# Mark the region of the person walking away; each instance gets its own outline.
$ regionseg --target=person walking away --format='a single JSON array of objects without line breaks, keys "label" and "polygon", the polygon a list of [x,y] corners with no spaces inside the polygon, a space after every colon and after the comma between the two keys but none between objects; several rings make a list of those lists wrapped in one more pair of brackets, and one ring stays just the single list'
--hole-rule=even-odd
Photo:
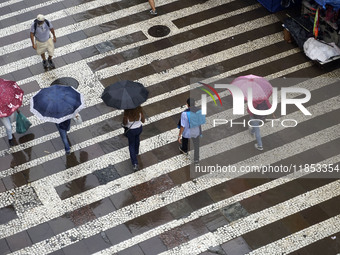
[{"label": "person walking away", "polygon": [[[256,138],[257,143],[255,144],[255,148],[258,150],[262,151],[263,147],[262,140],[260,132],[260,128],[263,124],[264,119],[265,121],[266,116],[262,116],[253,114],[248,107],[247,111],[248,111],[251,122],[252,127],[249,128],[250,134]],[[253,105],[255,109],[262,110],[266,110],[271,108],[271,103],[267,100],[262,100],[260,101],[253,101]]]},{"label": "person walking away", "polygon": [[[43,61],[43,67],[46,69],[49,65],[51,68],[55,68],[55,66],[53,62],[52,63],[52,58],[54,54],[54,43],[56,43],[56,37],[54,29],[52,23],[46,19],[45,19],[44,15],[40,14],[39,14],[31,26],[30,32],[30,36],[32,44],[32,47],[36,50],[37,54],[41,56]],[[45,54],[46,50],[48,53],[48,60],[46,60]],[[51,38],[50,33],[51,32],[53,36],[53,39]]]},{"label": "person walking away", "polygon": [[58,124],[56,123],[57,128],[59,132],[61,138],[64,144],[65,148],[66,155],[69,155],[70,153],[70,148],[71,150],[68,140],[67,135],[67,131],[71,130],[70,129],[71,119],[69,119],[65,121]]},{"label": "person walking away", "polygon": [[145,119],[142,108],[143,107],[139,106],[137,108],[124,110],[123,123],[124,126],[126,130],[125,133],[125,137],[126,135],[128,139],[130,158],[133,166],[133,170],[136,171],[138,170],[138,164],[137,155],[139,154],[140,140],[140,135],[142,132],[142,125],[145,121]]},{"label": "person walking away", "polygon": [[154,0],[148,0],[149,2],[150,8],[151,6],[150,14],[155,15],[157,15],[157,10],[156,12],[155,4]]},{"label": "person walking away", "polygon": [[195,107],[195,103],[194,99],[190,98],[188,98],[186,103],[187,109],[183,112],[181,114],[180,124],[179,127],[180,129],[178,137],[178,141],[180,144],[179,149],[181,153],[188,154],[188,145],[189,139],[191,139],[193,143],[194,147],[194,163],[197,164],[199,163],[199,147],[200,137],[202,133],[201,130],[201,126],[190,127],[190,122],[188,118],[188,111],[190,115],[191,114],[196,112],[200,110],[199,109]]},{"label": "person walking away", "polygon": [[15,112],[9,116],[0,118],[4,126],[8,137],[9,143],[10,146],[14,146],[14,143],[12,129],[12,124],[15,120],[16,114]]}]

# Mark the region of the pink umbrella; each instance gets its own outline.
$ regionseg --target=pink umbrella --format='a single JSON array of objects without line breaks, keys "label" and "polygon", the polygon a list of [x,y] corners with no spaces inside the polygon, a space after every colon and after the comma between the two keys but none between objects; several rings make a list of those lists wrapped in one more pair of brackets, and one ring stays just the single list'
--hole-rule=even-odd
[{"label": "pink umbrella", "polygon": [[22,89],[17,85],[15,81],[11,81],[3,79],[0,78],[0,118],[9,116],[15,111],[22,105],[23,95],[24,93]]},{"label": "pink umbrella", "polygon": [[265,78],[253,75],[249,75],[245,76],[241,76],[233,80],[231,84],[235,85],[236,86],[241,89],[244,95],[246,101],[247,99],[248,101],[248,88],[252,88],[253,100],[251,101],[260,101],[268,99],[271,95],[273,90],[272,86]]}]

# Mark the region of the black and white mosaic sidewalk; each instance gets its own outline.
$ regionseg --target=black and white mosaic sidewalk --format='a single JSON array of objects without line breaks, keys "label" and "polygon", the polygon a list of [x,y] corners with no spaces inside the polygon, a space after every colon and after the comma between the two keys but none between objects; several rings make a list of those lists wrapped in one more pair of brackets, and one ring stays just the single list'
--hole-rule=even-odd
[{"label": "black and white mosaic sidewalk", "polygon": [[[201,142],[201,162],[208,162],[223,159],[225,163],[236,166],[249,165],[279,165],[324,164],[340,167],[340,70],[338,62],[321,68],[306,58],[295,44],[288,44],[283,40],[282,25],[283,13],[271,14],[255,0],[156,0],[157,16],[150,16],[147,0],[10,0],[0,2],[0,77],[16,81],[25,92],[22,111],[32,123],[29,131],[24,135],[15,134],[16,145],[10,148],[4,128],[0,128],[0,254],[37,255],[136,254],[189,254],[265,255],[284,254],[315,255],[340,255],[340,174],[327,178],[301,171],[276,178],[247,178],[243,176],[205,175],[195,178],[190,177],[190,157],[178,153],[177,123],[194,80],[198,79],[210,84],[215,84],[227,78],[250,74],[266,77],[275,87],[281,88],[283,79],[289,81],[289,86],[305,88],[311,92],[311,100],[305,105],[313,116],[306,116],[293,107],[287,109],[286,119],[295,119],[299,124],[293,128],[266,125],[261,128],[264,149],[261,153],[254,148],[254,140],[246,127],[238,126],[221,131],[211,124],[213,119],[232,117],[232,98],[229,92],[220,93],[224,107],[208,115]],[[43,123],[29,112],[29,100],[39,89],[47,87],[59,77],[72,77],[79,81],[78,89],[86,98],[86,107],[81,113],[84,123],[70,127],[69,138],[72,145],[71,155],[66,157],[61,139],[53,123]],[[150,90],[149,98],[143,105],[147,119],[141,136],[140,171],[133,173],[126,140],[123,136],[121,127],[122,111],[106,107],[100,98],[105,87],[117,81],[127,79],[142,82]],[[44,14],[54,25],[57,37],[55,56],[56,69],[44,71],[41,61],[31,46],[28,29],[38,13]],[[150,28],[157,25],[167,26],[171,32],[163,37],[153,37],[148,32]],[[221,139],[216,134],[221,132],[226,135]]]}]

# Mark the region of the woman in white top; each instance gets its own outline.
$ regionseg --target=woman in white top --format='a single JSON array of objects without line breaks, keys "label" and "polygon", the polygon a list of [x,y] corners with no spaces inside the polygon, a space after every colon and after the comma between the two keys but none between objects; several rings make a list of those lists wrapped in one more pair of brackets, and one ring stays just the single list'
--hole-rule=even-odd
[{"label": "woman in white top", "polygon": [[140,135],[142,131],[142,123],[146,122],[145,121],[145,118],[141,106],[136,107],[138,108],[124,110],[123,123],[123,124],[126,128],[125,135],[126,135],[128,139],[130,156],[134,171],[138,171],[138,163],[137,156],[139,153],[140,139]]}]

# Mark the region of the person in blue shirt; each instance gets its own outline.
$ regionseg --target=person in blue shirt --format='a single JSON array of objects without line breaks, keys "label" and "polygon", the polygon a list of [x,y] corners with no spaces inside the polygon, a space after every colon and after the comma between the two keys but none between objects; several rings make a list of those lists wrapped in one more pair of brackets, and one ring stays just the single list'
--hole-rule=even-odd
[{"label": "person in blue shirt", "polygon": [[186,104],[188,108],[187,110],[181,113],[180,125],[180,129],[178,137],[178,141],[181,145],[179,147],[180,152],[186,154],[188,154],[188,145],[189,139],[191,139],[193,143],[194,147],[194,163],[197,164],[199,163],[199,145],[201,132],[201,128],[200,126],[192,127],[190,129],[190,124],[188,119],[187,112],[188,111],[196,112],[198,110],[195,106],[195,102],[193,98],[188,98],[187,100],[187,104]]},{"label": "person in blue shirt", "polygon": [[[55,66],[53,62],[52,63],[52,58],[54,54],[54,43],[56,43],[56,37],[53,26],[51,22],[46,20],[44,16],[45,15],[39,14],[36,19],[31,26],[30,32],[30,36],[32,44],[32,47],[36,50],[37,54],[41,56],[43,60],[43,66],[45,69],[49,66],[48,65],[52,68],[55,68]],[[49,57],[46,61],[45,52],[48,52]],[[53,36],[53,40],[51,37],[50,32],[51,32]]]}]

